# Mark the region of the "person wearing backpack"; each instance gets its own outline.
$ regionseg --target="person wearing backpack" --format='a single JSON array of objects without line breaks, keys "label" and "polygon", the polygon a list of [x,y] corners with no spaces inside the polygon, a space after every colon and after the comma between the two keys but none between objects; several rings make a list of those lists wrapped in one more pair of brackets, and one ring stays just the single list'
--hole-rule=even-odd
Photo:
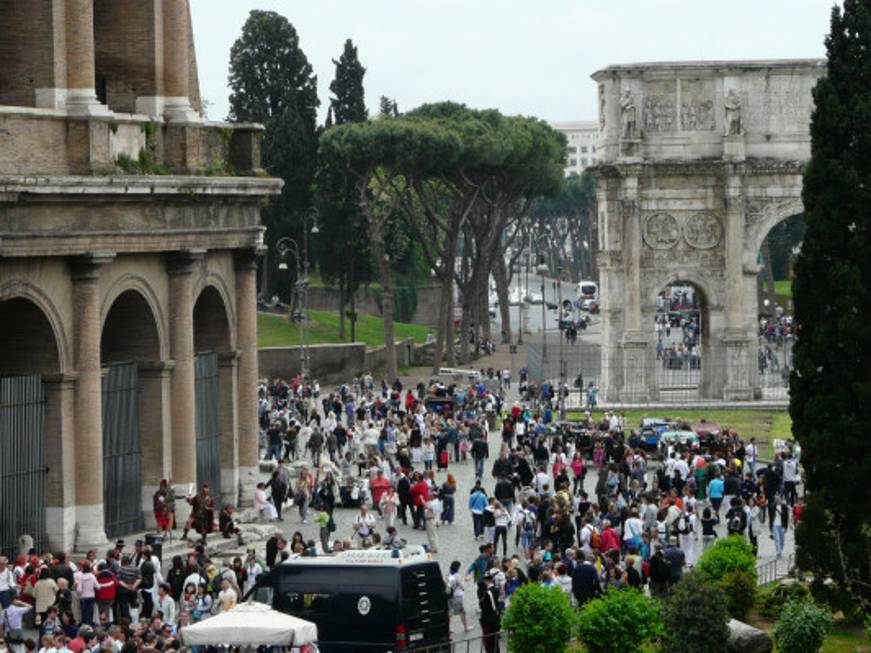
[{"label": "person wearing backpack", "polygon": [[744,535],[746,527],[746,516],[743,508],[741,499],[736,497],[732,499],[731,507],[726,514],[727,531],[729,535]]},{"label": "person wearing backpack", "polygon": [[680,548],[684,553],[687,564],[692,565],[695,561],[695,542],[697,526],[697,518],[694,512],[683,512],[677,521],[677,529]]},{"label": "person wearing backpack", "polygon": [[473,629],[468,625],[466,613],[463,600],[464,594],[464,578],[460,571],[461,563],[455,560],[451,563],[449,575],[446,578],[446,589],[448,600],[449,611],[451,616],[459,616],[465,632],[469,632]]}]

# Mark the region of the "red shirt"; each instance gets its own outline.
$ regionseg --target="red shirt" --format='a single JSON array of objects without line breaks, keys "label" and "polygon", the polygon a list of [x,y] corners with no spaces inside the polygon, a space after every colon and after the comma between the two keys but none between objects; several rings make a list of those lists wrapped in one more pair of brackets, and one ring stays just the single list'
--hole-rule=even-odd
[{"label": "red shirt", "polygon": [[413,506],[423,506],[429,498],[429,487],[426,481],[422,480],[413,485],[410,490]]},{"label": "red shirt", "polygon": [[372,492],[373,498],[376,503],[380,502],[381,499],[387,488],[390,487],[390,481],[384,476],[371,479],[370,484],[370,488]]},{"label": "red shirt", "polygon": [[601,534],[601,550],[604,552],[614,549],[620,550],[620,544],[619,537],[616,530],[612,527],[610,527],[603,530]]}]

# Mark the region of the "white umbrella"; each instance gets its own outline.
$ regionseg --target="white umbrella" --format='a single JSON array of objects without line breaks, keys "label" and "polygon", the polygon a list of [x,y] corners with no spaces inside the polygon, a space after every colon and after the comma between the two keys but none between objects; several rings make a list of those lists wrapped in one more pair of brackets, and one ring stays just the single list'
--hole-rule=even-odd
[{"label": "white umbrella", "polygon": [[184,645],[191,646],[195,645],[282,646],[297,646],[317,641],[317,626],[311,622],[279,612],[262,603],[250,602],[237,605],[235,608],[181,629],[181,639]]}]

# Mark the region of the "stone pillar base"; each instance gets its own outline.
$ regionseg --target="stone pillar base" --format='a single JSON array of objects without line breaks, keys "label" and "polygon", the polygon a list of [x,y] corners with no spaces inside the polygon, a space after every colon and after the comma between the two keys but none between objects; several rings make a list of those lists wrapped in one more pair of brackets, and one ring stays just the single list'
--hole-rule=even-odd
[{"label": "stone pillar base", "polygon": [[114,115],[106,105],[101,104],[97,98],[95,90],[91,89],[70,89],[66,91],[66,109],[70,116],[95,117],[103,116],[108,117]]},{"label": "stone pillar base", "polygon": [[752,350],[751,341],[742,333],[730,333],[724,337],[723,342],[725,347],[726,369],[726,380],[723,395],[725,400],[738,401],[750,401],[756,398],[751,381],[752,366],[756,365],[756,361],[751,359]]},{"label": "stone pillar base", "polygon": [[238,476],[240,492],[239,493],[239,508],[253,506],[253,498],[260,473],[259,467],[246,467],[240,466],[238,469]]},{"label": "stone pillar base", "polygon": [[[57,507],[48,506],[45,510],[46,530],[49,545],[53,551],[72,551],[76,543],[76,510],[75,506]],[[101,552],[97,554],[105,553],[105,551]]]},{"label": "stone pillar base", "polygon": [[622,349],[623,382],[620,394],[620,401],[624,403],[643,403],[651,401],[654,388],[654,380],[652,376],[652,362],[650,358],[650,347],[646,338],[640,332],[628,331],[624,335],[621,345]]},{"label": "stone pillar base", "polygon": [[635,138],[636,139],[623,138],[620,142],[620,148],[619,161],[625,163],[637,163],[643,161],[642,150],[642,140]]},{"label": "stone pillar base", "polygon": [[202,116],[193,109],[187,97],[162,97],[163,105],[163,113],[167,122],[178,123],[193,123],[198,124],[203,122]]},{"label": "stone pillar base", "polygon": [[79,552],[85,552],[92,549],[99,551],[106,548],[109,543],[105,533],[104,516],[104,508],[102,504],[90,506],[75,506],[76,525],[75,550]]}]

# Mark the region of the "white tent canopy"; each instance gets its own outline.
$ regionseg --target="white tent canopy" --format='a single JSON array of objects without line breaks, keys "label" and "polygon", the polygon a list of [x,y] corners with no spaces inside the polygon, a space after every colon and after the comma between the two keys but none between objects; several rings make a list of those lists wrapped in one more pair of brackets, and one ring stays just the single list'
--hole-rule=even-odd
[{"label": "white tent canopy", "polygon": [[235,608],[181,629],[181,640],[184,645],[243,646],[298,646],[317,641],[317,627],[314,623],[279,612],[262,603],[251,602],[240,604]]}]

